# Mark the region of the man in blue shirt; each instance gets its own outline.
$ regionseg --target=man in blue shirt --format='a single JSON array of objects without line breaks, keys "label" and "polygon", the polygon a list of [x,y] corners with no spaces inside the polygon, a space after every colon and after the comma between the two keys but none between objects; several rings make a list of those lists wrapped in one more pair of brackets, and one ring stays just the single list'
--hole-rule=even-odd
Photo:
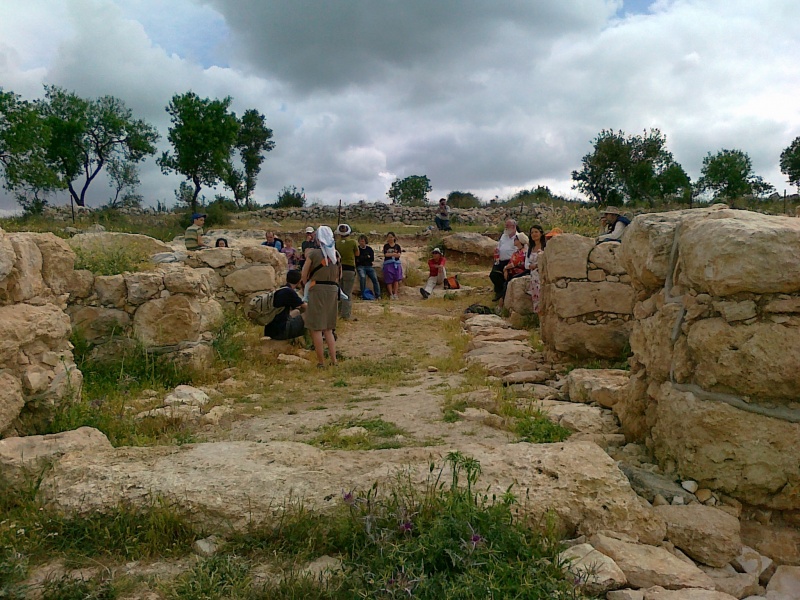
[{"label": "man in blue shirt", "polygon": [[279,253],[282,249],[283,245],[281,240],[275,236],[274,232],[268,231],[266,234],[266,241],[262,243],[262,245],[275,248]]}]

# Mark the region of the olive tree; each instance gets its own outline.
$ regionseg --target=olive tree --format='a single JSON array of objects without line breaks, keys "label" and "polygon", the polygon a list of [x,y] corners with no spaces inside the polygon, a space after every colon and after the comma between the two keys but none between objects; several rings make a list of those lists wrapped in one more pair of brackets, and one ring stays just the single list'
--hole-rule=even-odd
[{"label": "olive tree", "polygon": [[780,165],[781,171],[787,178],[790,184],[798,188],[798,192],[800,192],[800,135],[780,154]]}]

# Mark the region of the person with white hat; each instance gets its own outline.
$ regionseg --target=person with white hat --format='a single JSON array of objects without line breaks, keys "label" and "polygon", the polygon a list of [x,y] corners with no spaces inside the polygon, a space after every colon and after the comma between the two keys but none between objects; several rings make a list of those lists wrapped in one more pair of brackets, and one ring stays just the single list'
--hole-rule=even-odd
[{"label": "person with white hat", "polygon": [[443,285],[446,274],[446,260],[442,253],[441,249],[437,247],[432,250],[432,258],[428,260],[429,272],[429,277],[425,286],[419,289],[423,299],[427,299],[434,290],[437,284]]},{"label": "person with white hat", "polygon": [[615,242],[620,242],[626,226],[630,224],[631,220],[621,214],[620,210],[613,206],[607,206],[602,213],[601,222],[606,228],[607,232],[597,237],[596,242],[598,243],[614,241]]},{"label": "person with white hat", "polygon": [[352,295],[356,274],[356,260],[359,254],[359,248],[357,242],[350,237],[352,231],[349,225],[345,224],[340,224],[336,230],[337,240],[335,246],[341,258],[341,274],[340,285],[342,293],[347,296],[346,300],[341,298],[339,308],[339,313],[342,319],[347,320],[351,320],[352,316]]},{"label": "person with white hat", "polygon": [[306,259],[307,250],[316,247],[315,235],[315,229],[309,226],[305,228],[305,240],[302,242],[301,247],[300,257],[298,268],[302,270],[305,263]]}]

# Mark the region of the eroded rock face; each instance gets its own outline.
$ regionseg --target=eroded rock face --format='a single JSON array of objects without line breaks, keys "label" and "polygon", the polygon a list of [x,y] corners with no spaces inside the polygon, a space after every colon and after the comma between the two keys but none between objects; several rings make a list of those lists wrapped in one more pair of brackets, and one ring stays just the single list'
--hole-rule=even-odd
[{"label": "eroded rock face", "polygon": [[554,281],[561,278],[582,280],[588,278],[588,260],[590,252],[595,248],[595,242],[590,238],[574,234],[562,234],[551,239],[548,243],[544,253],[546,264],[544,271],[547,280]]},{"label": "eroded rock face", "polygon": [[124,311],[117,309],[87,306],[80,307],[76,306],[69,309],[73,328],[83,336],[89,342],[95,344],[105,342],[115,336],[124,336],[130,325],[131,320],[129,315]]},{"label": "eroded rock face", "polygon": [[[431,448],[409,448],[376,452],[325,452],[305,444],[286,442],[259,443],[243,442],[220,442],[177,447],[121,448],[97,452],[73,453],[63,457],[42,483],[44,498],[69,514],[111,510],[122,501],[142,506],[157,497],[175,500],[211,528],[246,527],[251,518],[257,521],[290,497],[303,498],[309,509],[330,506],[327,496],[340,497],[341,489],[367,489],[376,481],[388,483],[397,471],[408,468],[413,482],[422,485],[429,475],[429,460],[439,460],[447,451],[431,453]],[[529,494],[529,501],[522,506],[536,517],[552,509],[567,532],[591,533],[610,528],[654,544],[662,539],[666,530],[663,521],[634,493],[612,459],[593,443],[577,442],[564,444],[512,444],[489,450],[479,445],[460,449],[481,462],[490,494],[502,494],[513,481],[518,492]]]},{"label": "eroded rock face", "polygon": [[596,403],[606,408],[611,408],[622,398],[627,395],[627,390],[630,378],[630,372],[618,369],[573,369],[567,376],[565,391],[571,402],[590,403]]},{"label": "eroded rock face", "polygon": [[266,265],[255,265],[247,268],[236,270],[225,278],[225,284],[230,287],[238,294],[243,295],[275,289],[277,284],[275,270],[272,266]]},{"label": "eroded rock face", "polygon": [[172,295],[165,298],[159,298],[145,303],[136,311],[133,322],[134,333],[136,337],[146,344],[152,346],[172,346],[184,341],[198,341],[200,334],[220,325],[223,317],[222,308],[216,300],[201,301],[185,295]]},{"label": "eroded rock face", "polygon": [[537,364],[533,359],[533,352],[527,343],[519,341],[508,341],[504,342],[488,342],[480,347],[469,351],[465,356],[465,361],[469,364],[478,364],[484,367],[490,375],[502,376],[513,372],[534,370]]},{"label": "eroded rock face", "polygon": [[491,238],[474,232],[460,232],[448,236],[444,238],[443,243],[446,249],[456,251],[465,254],[470,254],[489,258],[493,257],[497,242]]},{"label": "eroded rock face", "polygon": [[162,252],[172,252],[172,248],[167,244],[146,235],[114,232],[101,232],[97,233],[87,233],[76,235],[69,239],[68,243],[73,249],[78,248],[87,252],[123,251],[148,256]]},{"label": "eroded rock face", "polygon": [[530,276],[523,276],[510,280],[508,284],[504,300],[504,308],[514,313],[525,316],[533,314],[533,308],[531,296],[527,294],[530,284]]},{"label": "eroded rock face", "polygon": [[628,342],[630,327],[629,323],[617,320],[607,323],[594,325],[582,322],[569,323],[558,319],[552,319],[545,317],[542,321],[541,331],[543,340],[554,350],[560,353],[577,357],[587,357],[618,358]]},{"label": "eroded rock face", "polygon": [[659,506],[654,509],[667,523],[667,539],[695,560],[713,567],[725,567],[740,553],[742,547],[739,520],[725,512],[712,507],[696,504],[684,506]]}]

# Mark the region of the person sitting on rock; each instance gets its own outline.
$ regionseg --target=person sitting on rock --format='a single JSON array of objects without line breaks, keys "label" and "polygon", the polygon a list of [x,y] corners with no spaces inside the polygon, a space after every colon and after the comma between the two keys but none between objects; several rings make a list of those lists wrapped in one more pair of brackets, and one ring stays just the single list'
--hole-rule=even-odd
[{"label": "person sitting on rock", "polygon": [[501,297],[498,304],[499,308],[503,307],[505,295],[509,281],[515,278],[528,274],[529,272],[525,265],[527,251],[529,240],[526,234],[520,232],[515,235],[514,240],[515,250],[506,266],[504,268],[504,275],[505,283],[503,291],[503,297]]},{"label": "person sitting on rock", "polygon": [[218,238],[215,243],[215,247],[218,248],[229,248],[229,246],[226,238]]},{"label": "person sitting on rock", "polygon": [[291,238],[286,238],[284,246],[281,251],[287,258],[287,268],[290,270],[297,269],[299,258],[298,254],[297,249],[293,247],[293,243]]},{"label": "person sitting on rock", "polygon": [[288,340],[303,336],[305,329],[304,319],[301,313],[306,310],[307,304],[303,302],[296,292],[301,282],[301,273],[296,270],[289,270],[286,276],[287,284],[275,292],[273,299],[273,306],[277,308],[281,307],[285,308],[264,328],[264,335],[274,340]]},{"label": "person sitting on rock", "polygon": [[184,241],[187,251],[193,251],[205,249],[209,247],[205,242],[203,238],[203,228],[207,214],[195,213],[191,215],[192,224],[185,230]]},{"label": "person sitting on rock", "polygon": [[447,206],[447,202],[445,198],[440,198],[437,213],[434,220],[437,228],[440,231],[451,231],[449,211],[449,207]]},{"label": "person sitting on rock", "polygon": [[442,253],[441,249],[437,247],[432,250],[432,258],[428,260],[429,272],[429,276],[425,286],[419,289],[423,299],[428,299],[431,294],[434,290],[437,284],[443,284],[446,277],[446,260]]},{"label": "person sitting on rock", "polygon": [[262,245],[275,248],[279,253],[283,247],[283,243],[280,239],[275,236],[274,232],[268,231],[265,236],[266,238],[265,242],[262,242]]},{"label": "person sitting on rock", "polygon": [[505,222],[505,227],[495,250],[495,262],[489,276],[494,288],[494,296],[493,301],[497,302],[504,297],[506,280],[504,270],[511,258],[515,250],[514,240],[517,232],[517,224],[515,220],[508,218]]},{"label": "person sitting on rock", "polygon": [[620,242],[625,229],[631,222],[628,218],[622,215],[618,208],[609,205],[604,211],[601,217],[601,224],[606,228],[607,232],[597,237],[596,242],[599,243],[614,241],[612,242]]}]

